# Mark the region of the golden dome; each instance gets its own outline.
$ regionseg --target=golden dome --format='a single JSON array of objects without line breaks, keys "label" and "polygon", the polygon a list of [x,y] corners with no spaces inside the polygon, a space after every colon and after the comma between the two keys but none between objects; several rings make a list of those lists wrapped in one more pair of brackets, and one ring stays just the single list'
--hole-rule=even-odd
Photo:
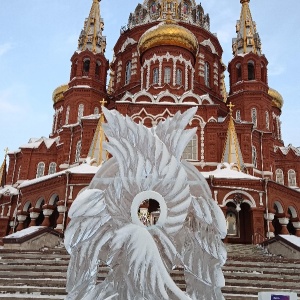
[{"label": "golden dome", "polygon": [[272,98],[272,104],[274,107],[278,107],[280,110],[282,107],[284,102],[283,98],[279,92],[274,89],[270,88],[269,87],[268,93]]},{"label": "golden dome", "polygon": [[54,104],[62,100],[63,98],[63,94],[68,88],[68,84],[67,84],[59,86],[55,89],[52,95],[52,97]]},{"label": "golden dome", "polygon": [[166,45],[173,45],[181,47],[186,49],[192,52],[196,56],[198,49],[198,42],[195,36],[192,32],[185,28],[177,24],[170,22],[162,22],[156,26],[149,29],[141,36],[138,47],[141,55],[147,50],[153,48],[151,47]]}]

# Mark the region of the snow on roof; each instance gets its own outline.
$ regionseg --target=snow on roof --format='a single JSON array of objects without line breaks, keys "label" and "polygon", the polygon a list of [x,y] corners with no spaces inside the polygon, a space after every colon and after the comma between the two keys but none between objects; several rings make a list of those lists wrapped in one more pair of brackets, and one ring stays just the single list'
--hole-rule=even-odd
[{"label": "snow on roof", "polygon": [[300,147],[294,147],[294,146],[290,144],[286,147],[276,147],[275,150],[276,153],[277,149],[281,149],[279,150],[285,155],[287,155],[291,149],[297,156],[300,156]]},{"label": "snow on roof", "polygon": [[32,226],[17,232],[9,235],[7,236],[4,237],[6,238],[19,238],[24,237],[33,233],[43,228],[45,228],[45,226]]},{"label": "snow on roof", "polygon": [[100,114],[92,114],[90,115],[89,115],[81,117],[81,119],[99,119],[100,118]]},{"label": "snow on roof", "polygon": [[20,148],[28,148],[35,149],[37,148],[44,142],[47,148],[49,149],[54,143],[58,141],[58,138],[50,138],[42,137],[40,138],[31,138],[28,143],[19,147]]},{"label": "snow on roof", "polygon": [[291,243],[300,248],[300,237],[298,237],[294,235],[280,235],[280,237],[286,240]]},{"label": "snow on roof", "polygon": [[229,164],[225,162],[223,163],[218,165],[216,170],[208,172],[201,172],[202,174],[205,178],[209,178],[209,176],[213,176],[216,178],[220,178],[245,179],[256,180],[260,180],[260,178],[244,173],[243,172],[232,169],[233,168],[233,164]]},{"label": "snow on roof", "polygon": [[54,178],[62,175],[67,173],[78,174],[97,174],[95,173],[99,170],[100,166],[92,166],[86,163],[83,163],[83,164],[73,167],[67,169],[53,174],[47,175],[37,178],[29,180],[24,180],[26,181],[22,182],[18,188],[22,188],[28,186]]},{"label": "snow on roof", "polygon": [[17,189],[10,185],[6,185],[1,189],[0,190],[0,195],[18,195],[19,193],[19,191]]}]

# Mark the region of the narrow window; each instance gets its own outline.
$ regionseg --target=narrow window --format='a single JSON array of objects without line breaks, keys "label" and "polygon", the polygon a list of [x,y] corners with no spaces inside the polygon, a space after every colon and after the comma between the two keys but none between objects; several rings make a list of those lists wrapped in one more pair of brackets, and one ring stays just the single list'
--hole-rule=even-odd
[{"label": "narrow window", "polygon": [[249,63],[248,61],[248,80],[254,80],[255,78],[255,71],[254,64],[251,60]]},{"label": "narrow window", "polygon": [[252,124],[253,122],[255,129],[257,126],[257,112],[256,108],[252,108],[251,110],[251,114]]},{"label": "narrow window", "polygon": [[257,154],[256,147],[254,146],[252,146],[252,162],[255,168],[257,168]]},{"label": "narrow window", "polygon": [[276,182],[282,185],[284,185],[284,175],[282,170],[281,169],[277,169],[276,172]]},{"label": "narrow window", "polygon": [[159,72],[158,68],[154,68],[153,71],[153,84],[158,84],[159,76]]},{"label": "narrow window", "polygon": [[176,72],[176,84],[178,85],[182,85],[182,70],[181,69],[177,69]]},{"label": "narrow window", "polygon": [[97,107],[94,108],[94,113],[95,115],[99,114],[99,108]]},{"label": "narrow window", "polygon": [[171,79],[171,68],[169,67],[165,67],[164,70],[164,83],[170,83]]},{"label": "narrow window", "polygon": [[81,151],[81,141],[78,141],[76,145],[75,161],[75,162],[79,162]]},{"label": "narrow window", "polygon": [[292,169],[288,171],[288,185],[292,187],[296,187],[297,185],[296,178],[296,174],[295,170],[292,170]]},{"label": "narrow window", "polygon": [[194,135],[193,139],[188,143],[183,153],[182,158],[188,160],[197,160],[197,139],[198,141],[197,135]]},{"label": "narrow window", "polygon": [[129,61],[126,63],[125,78],[125,83],[126,85],[129,84],[129,83],[131,79],[131,61]]},{"label": "narrow window", "polygon": [[242,79],[242,71],[241,64],[237,64],[236,69],[237,67],[237,82],[241,81]]},{"label": "narrow window", "polygon": [[266,129],[269,130],[270,129],[270,125],[269,112],[267,111],[265,112],[266,124]]},{"label": "narrow window", "polygon": [[90,67],[90,61],[89,59],[85,59],[83,63],[83,72],[84,74],[82,75],[88,75]]},{"label": "narrow window", "polygon": [[84,110],[84,105],[82,104],[80,104],[78,108],[78,123],[83,116]]},{"label": "narrow window", "polygon": [[204,75],[205,85],[208,87],[210,87],[210,67],[208,62],[205,62]]},{"label": "narrow window", "polygon": [[65,124],[68,125],[69,121],[70,110],[70,106],[68,106],[66,111],[66,115]]},{"label": "narrow window", "polygon": [[241,114],[240,110],[237,110],[236,113],[236,119],[237,121],[241,121]]},{"label": "narrow window", "polygon": [[95,75],[98,76],[100,75],[100,66],[102,64],[98,61],[96,62]]},{"label": "narrow window", "polygon": [[39,162],[37,168],[36,178],[38,178],[44,176],[45,167],[45,163],[43,162]]},{"label": "narrow window", "polygon": [[51,162],[49,166],[49,170],[48,172],[49,176],[50,174],[54,174],[56,171],[56,163],[55,162]]}]

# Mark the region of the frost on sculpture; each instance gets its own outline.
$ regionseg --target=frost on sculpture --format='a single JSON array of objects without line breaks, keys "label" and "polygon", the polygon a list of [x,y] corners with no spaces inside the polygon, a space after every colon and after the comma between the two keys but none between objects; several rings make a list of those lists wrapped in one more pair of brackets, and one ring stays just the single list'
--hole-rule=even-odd
[{"label": "frost on sculpture", "polygon": [[[156,127],[149,129],[114,111],[103,110],[107,120],[104,130],[109,140],[105,147],[113,156],[99,170],[93,179],[88,189],[81,193],[73,203],[69,213],[71,220],[66,231],[65,240],[66,247],[71,256],[68,272],[67,290],[68,294],[67,299],[77,300],[88,299],[93,300],[98,299],[139,300],[143,299],[160,300],[164,299],[179,300],[191,299],[200,300],[224,299],[220,288],[225,285],[221,268],[226,260],[226,251],[221,240],[226,234],[226,227],[224,215],[213,199],[206,181],[194,166],[181,158],[184,149],[195,133],[196,129],[185,130],[186,126],[197,110],[193,108],[182,114],[178,112],[174,117],[158,123]],[[171,269],[177,266],[183,266],[187,288],[185,293],[177,287],[170,275]],[[97,284],[97,268],[102,264],[109,265],[110,271],[104,282]],[[153,203],[157,206],[155,211],[147,210]]]}]

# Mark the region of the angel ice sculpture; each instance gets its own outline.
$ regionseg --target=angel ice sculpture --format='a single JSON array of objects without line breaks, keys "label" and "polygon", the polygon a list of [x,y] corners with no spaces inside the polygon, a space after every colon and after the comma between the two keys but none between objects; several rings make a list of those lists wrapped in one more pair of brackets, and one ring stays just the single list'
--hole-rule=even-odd
[{"label": "angel ice sculpture", "polygon": [[[192,108],[182,114],[178,112],[173,118],[169,118],[150,129],[141,124],[137,124],[128,117],[124,117],[116,111],[103,108],[107,123],[103,128],[109,141],[104,147],[114,156],[102,165],[87,189],[77,196],[69,211],[70,222],[65,233],[65,247],[71,255],[67,278],[67,299],[72,300],[147,300],[205,300],[219,300],[224,299],[220,288],[224,286],[224,278],[221,268],[225,264],[227,254],[221,239],[226,236],[226,224],[224,215],[212,197],[205,179],[191,163],[180,159],[185,148],[197,129],[184,130],[196,112],[196,108]],[[148,199],[153,199],[159,203],[160,213],[155,225],[147,226],[140,220],[138,213],[141,203]],[[170,275],[171,270],[177,266],[183,266],[187,292],[182,291],[175,283]],[[97,272],[99,263],[110,267],[110,272],[102,283],[97,284]]]}]

